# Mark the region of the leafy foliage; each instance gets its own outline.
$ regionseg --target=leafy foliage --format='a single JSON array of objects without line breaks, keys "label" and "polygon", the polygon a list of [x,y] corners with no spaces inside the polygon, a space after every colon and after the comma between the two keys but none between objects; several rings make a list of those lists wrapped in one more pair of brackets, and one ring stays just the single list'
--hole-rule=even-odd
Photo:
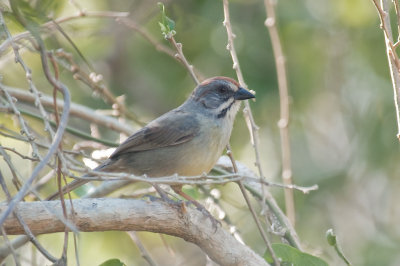
[{"label": "leafy foliage", "polygon": [[170,38],[176,34],[175,27],[175,23],[173,20],[166,16],[166,14],[165,7],[163,3],[159,2],[158,4],[161,10],[161,15],[162,21],[160,22],[159,23],[162,33],[165,39],[166,39]]},{"label": "leafy foliage", "polygon": [[100,266],[126,266],[126,264],[122,262],[118,259],[114,258],[115,259],[110,259],[106,261],[99,265]]},{"label": "leafy foliage", "polygon": [[[281,265],[286,266],[328,266],[328,264],[323,260],[307,253],[302,252],[299,250],[291,246],[279,243],[273,243],[272,247],[277,257],[281,259]],[[267,252],[263,255],[267,262],[273,263],[272,256]]]}]

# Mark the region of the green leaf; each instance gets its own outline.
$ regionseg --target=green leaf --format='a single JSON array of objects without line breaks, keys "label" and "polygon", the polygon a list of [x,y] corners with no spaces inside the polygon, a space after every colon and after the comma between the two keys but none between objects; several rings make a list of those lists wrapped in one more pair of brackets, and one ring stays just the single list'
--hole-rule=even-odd
[{"label": "green leaf", "polygon": [[333,229],[329,229],[328,231],[327,229],[326,235],[327,241],[329,245],[334,246],[337,244],[336,236],[333,231]]},{"label": "green leaf", "polygon": [[79,187],[72,191],[79,197],[82,197],[88,194],[95,189],[95,186],[89,183],[88,183],[86,184],[85,184]]},{"label": "green leaf", "polygon": [[175,22],[171,19],[169,17],[165,16],[165,19],[168,26],[168,28],[170,31],[174,31],[175,27]]},{"label": "green leaf", "polygon": [[99,265],[100,266],[126,266],[126,264],[122,262],[118,259],[114,258],[115,259],[110,259],[106,261]]},{"label": "green leaf", "polygon": [[[302,252],[295,248],[285,244],[277,243],[273,243],[272,247],[277,257],[281,259],[281,265],[287,266],[291,265],[292,266],[328,266],[328,264],[323,260],[317,257],[307,253]],[[273,263],[272,257],[267,250],[264,255],[264,259],[269,263]]]},{"label": "green leaf", "polygon": [[176,34],[175,27],[175,23],[173,20],[166,16],[166,14],[165,7],[163,3],[159,2],[158,4],[160,8],[161,14],[161,22],[159,22],[160,27],[163,35],[166,39],[170,38]]},{"label": "green leaf", "polygon": [[198,189],[192,188],[184,188],[186,189],[182,189],[184,193],[195,199],[197,199],[201,197],[201,194]]},{"label": "green leaf", "polygon": [[162,32],[167,32],[167,28],[163,25],[165,24],[162,24],[160,21],[159,24]]}]

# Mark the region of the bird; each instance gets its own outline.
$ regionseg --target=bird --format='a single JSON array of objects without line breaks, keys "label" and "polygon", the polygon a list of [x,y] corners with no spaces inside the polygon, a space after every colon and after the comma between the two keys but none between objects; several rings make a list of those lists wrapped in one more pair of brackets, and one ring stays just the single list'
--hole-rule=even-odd
[{"label": "bird", "polygon": [[[110,155],[108,159],[94,169],[94,171],[115,172],[127,173],[139,176],[145,175],[149,178],[175,175],[186,176],[195,176],[210,172],[227,145],[230,138],[235,118],[242,100],[255,98],[254,94],[240,86],[237,81],[229,77],[217,76],[202,81],[193,91],[186,101],[178,107],[160,116],[129,137]],[[90,181],[85,179],[84,178],[76,179],[65,186],[62,190],[63,195]],[[201,208],[201,204],[183,192],[181,185],[174,185],[170,187],[179,195]],[[46,199],[53,200],[60,196],[59,191]]]}]

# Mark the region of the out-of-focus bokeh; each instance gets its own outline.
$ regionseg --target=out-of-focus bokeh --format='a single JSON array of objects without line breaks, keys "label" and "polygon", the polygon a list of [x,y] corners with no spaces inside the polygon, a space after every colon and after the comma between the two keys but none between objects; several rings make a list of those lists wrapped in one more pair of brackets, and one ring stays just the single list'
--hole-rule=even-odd
[{"label": "out-of-focus bokeh", "polygon": [[[400,265],[400,147],[396,135],[396,121],[392,89],[382,33],[377,13],[371,1],[354,0],[320,1],[278,1],[277,12],[278,25],[286,58],[291,99],[290,110],[291,117],[290,128],[294,183],[305,186],[318,184],[320,189],[305,196],[296,190],[295,199],[297,220],[296,228],[302,243],[308,251],[325,259],[332,265],[342,265],[341,261],[325,240],[325,231],[333,227],[345,252],[354,265]],[[170,57],[160,52],[138,33],[112,19],[102,18],[80,18],[61,25],[114,94],[125,95],[127,106],[144,121],[148,121],[181,104],[193,89],[194,84],[185,68]],[[277,123],[279,119],[279,100],[275,64],[269,37],[264,21],[266,17],[263,1],[236,0],[230,2],[231,20],[236,37],[235,43],[244,77],[249,88],[256,91],[257,100],[250,103],[259,128],[262,166],[269,180],[280,183],[280,141]],[[208,0],[194,1],[165,1],[167,13],[176,23],[176,39],[183,44],[183,50],[187,58],[204,77],[221,75],[235,77],[229,53],[226,49],[227,39],[223,21],[222,1]],[[135,245],[124,232],[84,233],[79,236],[81,265],[96,265],[109,258],[119,258],[128,265],[141,265],[145,263]],[[84,10],[93,11],[105,10],[131,12],[129,17],[160,42],[169,45],[162,37],[158,23],[161,15],[156,1],[91,1],[78,1]],[[219,187],[222,192],[221,201],[248,245],[261,255],[265,248],[248,210],[236,186],[232,184]],[[158,235],[147,233],[139,233],[146,247],[155,258],[162,258],[161,265],[167,261],[180,265],[205,265],[206,259],[196,246],[168,236],[164,236],[176,255],[169,252]],[[232,147],[237,159],[256,171],[254,153],[243,117],[238,115],[232,137]],[[62,70],[62,80],[70,89],[73,101],[97,109],[111,109],[99,98],[94,97],[90,88],[74,80],[68,71]],[[15,63],[12,50],[0,57],[0,73],[4,84],[15,87],[28,88],[23,69]],[[33,70],[33,78],[40,90],[51,94],[52,89],[44,79],[38,55],[22,49],[22,57]],[[60,33],[45,34],[47,47],[57,49],[61,47],[72,54],[81,66],[86,67],[75,51]],[[63,234],[39,237],[53,253],[61,252]],[[77,9],[65,0],[54,16],[61,17],[77,14]],[[70,125],[89,132],[89,125],[73,118]],[[283,209],[283,191],[278,188],[271,189]],[[23,30],[10,21],[6,21],[13,35]],[[11,126],[11,115],[0,114],[1,122]],[[69,264],[74,265],[73,247],[69,249]],[[102,137],[117,141],[116,136],[105,132]],[[16,142],[7,144],[20,150],[25,148]]]}]

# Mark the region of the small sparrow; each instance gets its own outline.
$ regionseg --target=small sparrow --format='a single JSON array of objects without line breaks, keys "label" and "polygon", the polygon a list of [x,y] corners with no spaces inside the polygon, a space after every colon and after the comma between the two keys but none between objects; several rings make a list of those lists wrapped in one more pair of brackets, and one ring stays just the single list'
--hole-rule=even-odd
[{"label": "small sparrow", "polygon": [[[252,93],[241,87],[237,81],[227,77],[213,77],[204,81],[196,87],[188,99],[180,106],[157,118],[125,140],[106,161],[93,170],[96,171],[130,173],[138,176],[145,175],[149,178],[167,176],[177,174],[181,176],[194,176],[209,172],[221,155],[229,141],[235,117],[239,109],[241,101],[255,97]],[[79,179],[71,182],[62,189],[64,194],[84,184],[90,180]],[[204,208],[188,195],[182,192],[182,185],[173,186],[173,190],[186,199],[193,202],[197,207]],[[48,198],[50,200],[59,197],[58,192]]]}]

